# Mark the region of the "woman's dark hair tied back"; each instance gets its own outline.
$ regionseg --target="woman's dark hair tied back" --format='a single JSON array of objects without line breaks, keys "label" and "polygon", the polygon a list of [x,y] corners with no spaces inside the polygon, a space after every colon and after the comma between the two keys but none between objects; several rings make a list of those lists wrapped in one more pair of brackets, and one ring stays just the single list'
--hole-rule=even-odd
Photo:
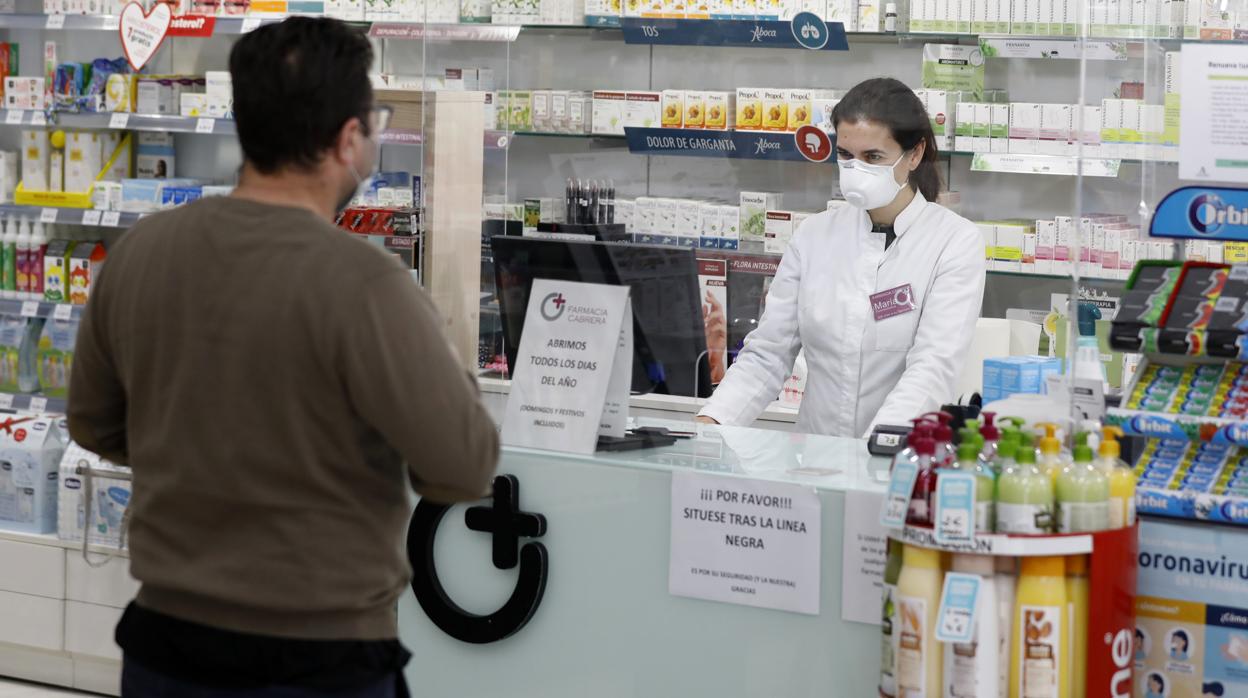
[{"label": "woman's dark hair tied back", "polygon": [[905,151],[913,150],[921,141],[926,144],[921,163],[909,177],[909,183],[929,201],[936,201],[942,187],[938,164],[938,151],[929,116],[922,102],[910,87],[893,78],[873,78],[860,83],[850,90],[833,110],[833,124],[838,127],[841,122],[870,121],[884,125]]}]

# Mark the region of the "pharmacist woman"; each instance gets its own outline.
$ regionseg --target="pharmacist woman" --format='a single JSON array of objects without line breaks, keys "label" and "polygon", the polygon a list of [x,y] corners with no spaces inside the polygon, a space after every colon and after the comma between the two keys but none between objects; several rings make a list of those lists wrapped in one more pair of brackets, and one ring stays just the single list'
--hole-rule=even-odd
[{"label": "pharmacist woman", "polygon": [[908,424],[911,419],[951,400],[980,313],[985,274],[984,242],[976,225],[934,202],[941,186],[934,135],[925,108],[911,89],[895,79],[877,78],[858,84],[836,106],[833,114],[841,190],[847,203],[809,218],[796,232],[767,295],[764,315],[698,418],[700,422],[748,426],[776,399],[799,351],[803,348],[809,371],[797,425],[801,432],[854,438],[868,435],[876,424]]}]

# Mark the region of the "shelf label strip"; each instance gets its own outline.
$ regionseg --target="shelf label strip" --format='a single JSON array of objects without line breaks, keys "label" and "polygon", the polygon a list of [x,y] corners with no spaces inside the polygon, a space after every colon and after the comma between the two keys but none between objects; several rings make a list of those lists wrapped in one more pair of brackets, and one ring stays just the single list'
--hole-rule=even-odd
[{"label": "shelf label strip", "polygon": [[625,42],[629,44],[702,46],[723,46],[848,51],[848,44],[843,25],[839,22],[824,22],[811,13],[799,13],[792,21],[766,20],[700,20],[645,18],[625,18],[621,21]]},{"label": "shelf label strip", "polygon": [[802,162],[809,161],[798,149],[794,134],[785,132],[721,131],[687,129],[637,128],[627,127],[625,131],[630,152],[639,154],[714,157],[737,159],[782,160]]}]

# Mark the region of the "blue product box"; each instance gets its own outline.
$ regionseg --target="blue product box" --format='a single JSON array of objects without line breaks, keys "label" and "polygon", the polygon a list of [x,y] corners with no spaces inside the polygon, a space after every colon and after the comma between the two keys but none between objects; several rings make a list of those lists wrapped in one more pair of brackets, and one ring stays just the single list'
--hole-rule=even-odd
[{"label": "blue product box", "polygon": [[719,238],[719,249],[730,250],[739,250],[739,239],[735,238]]},{"label": "blue product box", "polygon": [[1222,468],[1221,466],[1214,464],[1201,464],[1197,463],[1192,465],[1189,471],[1190,472],[1203,475],[1215,475],[1221,472]]},{"label": "blue product box", "polygon": [[707,237],[703,237],[699,239],[701,249],[718,249],[719,247],[720,238]]}]

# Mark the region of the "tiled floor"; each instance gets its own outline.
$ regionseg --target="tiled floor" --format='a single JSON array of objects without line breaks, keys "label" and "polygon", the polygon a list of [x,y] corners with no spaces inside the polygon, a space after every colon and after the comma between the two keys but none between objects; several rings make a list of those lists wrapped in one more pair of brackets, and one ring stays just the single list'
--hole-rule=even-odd
[{"label": "tiled floor", "polygon": [[0,679],[0,698],[80,698],[95,695],[71,691],[64,689],[14,681],[7,679]]}]

